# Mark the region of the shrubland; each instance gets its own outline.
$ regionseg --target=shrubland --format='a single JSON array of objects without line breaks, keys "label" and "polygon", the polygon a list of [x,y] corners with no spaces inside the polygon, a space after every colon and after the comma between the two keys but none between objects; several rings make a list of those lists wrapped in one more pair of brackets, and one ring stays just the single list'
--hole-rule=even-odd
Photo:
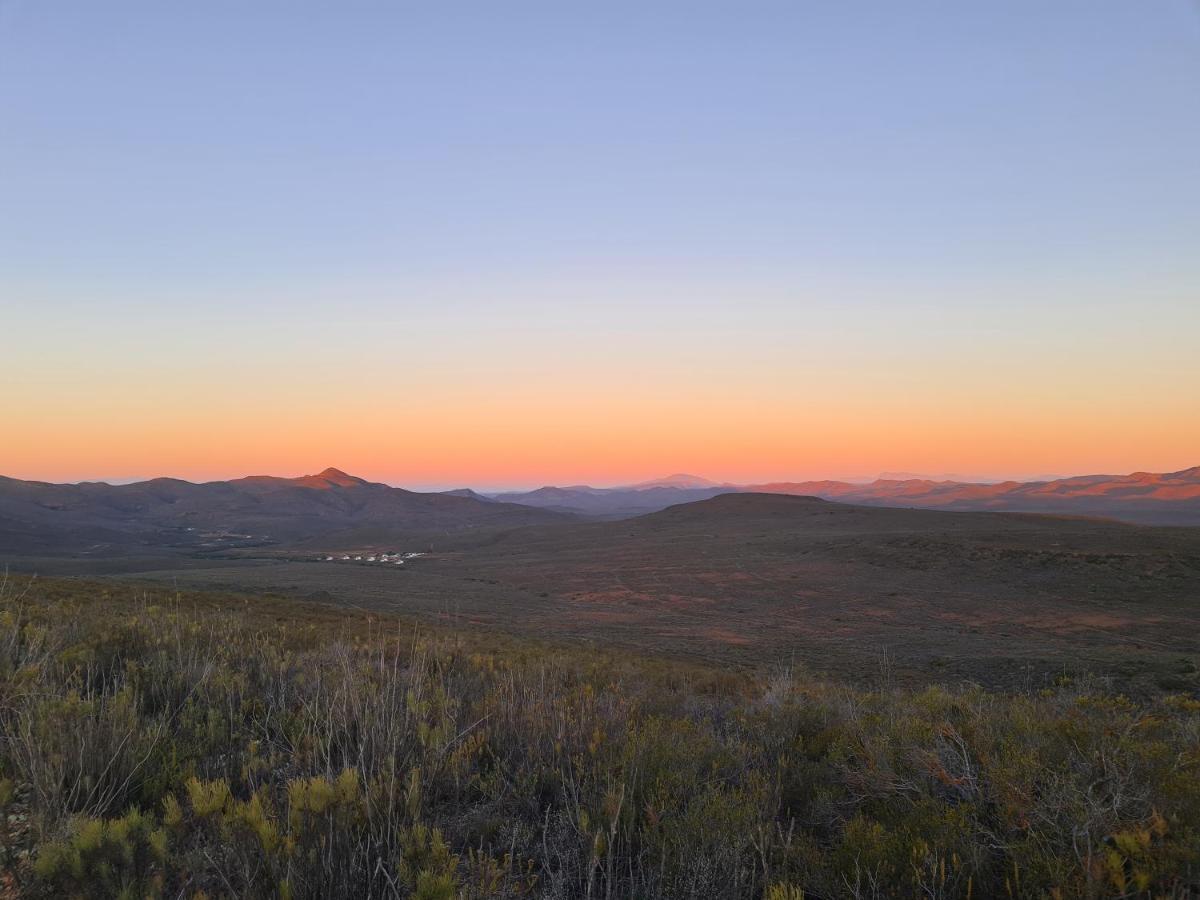
[{"label": "shrubland", "polygon": [[36,897],[462,898],[573,897],[599,898],[1186,897],[1200,890],[1200,700],[1184,694],[1130,699],[1086,678],[1020,694],[993,694],[974,686],[852,687],[785,670],[739,675],[589,650],[503,641],[276,602],[144,591],[110,585],[33,582],[0,595],[0,865],[8,895]]}]

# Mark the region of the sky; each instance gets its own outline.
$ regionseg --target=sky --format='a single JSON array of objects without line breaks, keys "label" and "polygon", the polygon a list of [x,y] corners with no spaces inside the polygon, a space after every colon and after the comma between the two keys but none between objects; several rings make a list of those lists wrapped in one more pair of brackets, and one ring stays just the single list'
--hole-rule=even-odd
[{"label": "sky", "polygon": [[741,482],[913,472],[993,477],[1180,469],[1200,463],[1200,5],[1192,0],[701,3],[82,2],[0,0],[0,474],[53,481],[312,473],[331,465],[379,481],[420,488],[626,483],[681,470]]}]

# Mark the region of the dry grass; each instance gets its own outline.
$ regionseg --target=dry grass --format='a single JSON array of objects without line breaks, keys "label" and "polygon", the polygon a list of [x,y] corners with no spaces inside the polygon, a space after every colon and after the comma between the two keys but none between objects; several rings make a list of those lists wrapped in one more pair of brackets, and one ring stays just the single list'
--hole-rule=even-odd
[{"label": "dry grass", "polygon": [[414,629],[410,623],[316,605],[203,593],[167,594],[109,585],[51,581],[0,599],[0,799],[8,814],[2,844],[6,879],[28,896],[451,897],[781,897],[1188,896],[1200,875],[1200,702],[1177,695],[1136,704],[1087,681],[1029,694],[998,695],[977,688],[909,690],[890,688],[888,666],[870,691],[824,682],[787,669],[758,678],[634,657],[487,638],[477,632]]}]

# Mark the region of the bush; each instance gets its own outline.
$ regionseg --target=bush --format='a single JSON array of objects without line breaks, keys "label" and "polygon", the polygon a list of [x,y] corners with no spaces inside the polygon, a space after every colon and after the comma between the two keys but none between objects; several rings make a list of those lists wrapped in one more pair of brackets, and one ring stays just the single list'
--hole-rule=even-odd
[{"label": "bush", "polygon": [[88,604],[62,589],[55,598],[0,599],[0,805],[6,816],[1,845],[8,881],[29,896],[152,897],[589,897],[769,898],[834,897],[1183,897],[1200,886],[1200,702],[1186,695],[1132,701],[1081,682],[1038,694],[1002,696],[974,688],[866,691],[785,675],[753,683],[721,675],[698,679],[663,664],[548,651],[466,652],[456,639],[391,640],[348,630],[327,638],[304,622],[261,624],[251,608],[207,615],[113,599]]}]

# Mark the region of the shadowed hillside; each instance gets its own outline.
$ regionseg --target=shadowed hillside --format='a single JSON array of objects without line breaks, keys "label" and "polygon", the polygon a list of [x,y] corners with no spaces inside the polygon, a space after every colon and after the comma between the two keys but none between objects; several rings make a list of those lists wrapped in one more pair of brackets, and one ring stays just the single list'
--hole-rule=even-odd
[{"label": "shadowed hillside", "polygon": [[[219,567],[144,573],[192,584],[328,597],[332,602],[458,620],[473,627],[619,644],[678,656],[753,666],[795,658],[819,670],[853,678],[874,672],[886,654],[900,677],[917,682],[968,677],[994,686],[1043,681],[1064,669],[1097,669],[1134,681],[1174,680],[1200,651],[1200,529],[1154,528],[1097,520],[1002,513],[950,512],[855,506],[813,498],[734,493],[624,521],[561,524],[447,537],[430,553],[399,568],[312,561],[300,555],[224,561]],[[329,553],[353,549],[329,544]]]},{"label": "shadowed hillside", "polygon": [[330,536],[353,529],[373,528],[376,534],[448,533],[553,522],[564,518],[552,512],[464,497],[412,492],[357,478],[332,468],[315,475],[292,478],[260,476],[198,484],[166,477],[122,486],[102,483],[54,484],[0,478],[0,553],[106,556],[161,550],[208,552],[251,546],[268,546]]}]

